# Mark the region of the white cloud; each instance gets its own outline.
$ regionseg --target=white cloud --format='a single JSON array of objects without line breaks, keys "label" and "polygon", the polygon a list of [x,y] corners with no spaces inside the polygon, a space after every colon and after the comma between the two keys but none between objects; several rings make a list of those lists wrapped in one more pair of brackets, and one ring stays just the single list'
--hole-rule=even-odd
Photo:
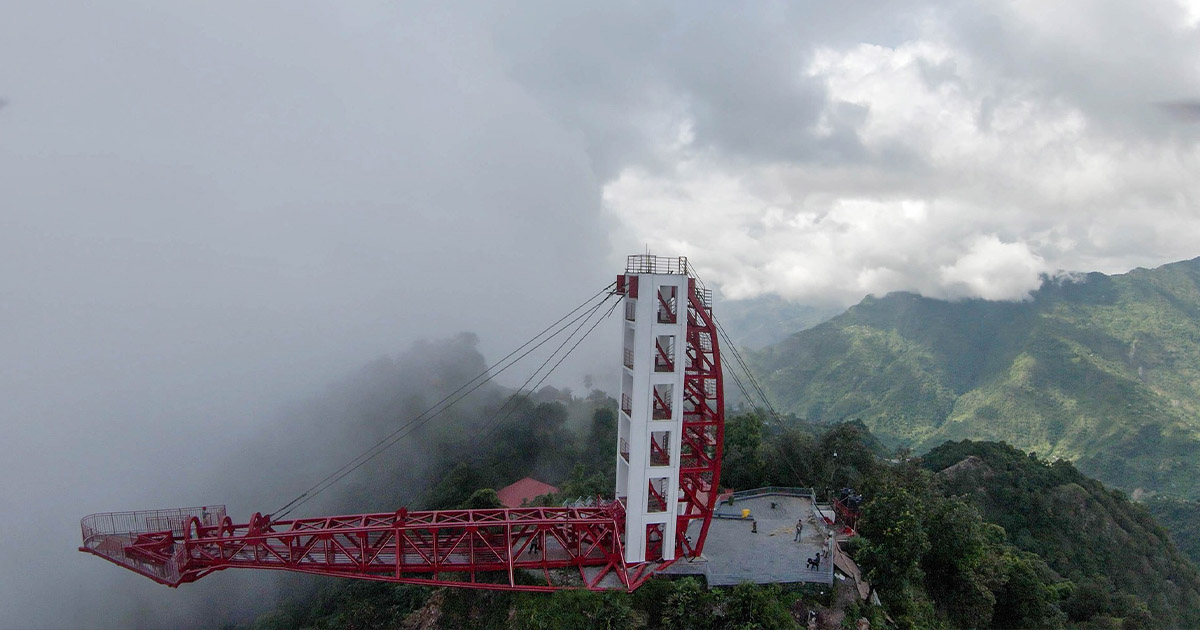
[{"label": "white cloud", "polygon": [[1200,25],[1200,0],[1177,0],[1179,7],[1183,14],[1183,19],[1180,25],[1183,28],[1193,29]]},{"label": "white cloud", "polygon": [[[1158,39],[1165,54],[1200,54],[1200,40],[1178,31],[1179,8],[1159,6],[1135,14],[1075,3],[1071,22],[1051,22],[1027,5],[996,6],[990,32],[971,33],[976,26],[958,14],[918,11],[901,38],[864,31],[861,38],[813,36],[793,73],[811,82],[803,92],[821,95],[813,117],[777,134],[804,138],[805,150],[783,155],[764,142],[760,153],[732,152],[698,134],[673,143],[658,143],[653,161],[631,160],[605,187],[605,205],[633,236],[627,242],[648,243],[659,253],[686,253],[732,298],[774,293],[802,301],[852,303],[864,295],[905,289],[946,298],[1020,299],[1038,284],[1038,273],[1063,269],[1114,272],[1200,255],[1200,184],[1194,176],[1200,163],[1196,128],[1165,122],[1153,106],[1183,70],[1175,59],[1146,61],[1137,50],[1146,38]],[[680,112],[680,128],[690,128],[706,96],[692,91],[693,109]],[[1102,88],[1103,72],[1130,83]],[[1023,29],[1031,34],[1024,49],[1012,34]],[[988,49],[988,36],[1002,43],[999,53]],[[836,148],[821,143],[836,137]]]},{"label": "white cloud", "polygon": [[1039,275],[1045,271],[1044,261],[1023,243],[1004,243],[994,236],[980,236],[972,242],[968,250],[951,265],[940,267],[940,278],[949,291],[961,286],[963,295],[993,300],[1009,300],[1023,298],[1040,285]]}]

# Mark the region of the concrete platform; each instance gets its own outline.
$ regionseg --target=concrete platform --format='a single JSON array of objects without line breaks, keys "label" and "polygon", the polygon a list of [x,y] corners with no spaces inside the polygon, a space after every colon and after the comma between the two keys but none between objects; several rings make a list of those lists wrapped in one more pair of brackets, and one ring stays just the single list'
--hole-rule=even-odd
[{"label": "concrete platform", "polygon": [[[805,582],[829,584],[833,582],[833,555],[823,555],[818,569],[807,569],[806,560],[822,552],[831,552],[829,531],[817,518],[810,497],[751,491],[735,496],[733,505],[721,503],[710,527],[703,556],[692,561],[680,560],[662,572],[669,575],[703,575],[710,586],[729,586],[744,582],[759,583],[792,583]],[[805,520],[801,542],[793,542],[795,524],[798,518]],[[688,533],[694,539],[698,536],[700,524],[694,522]],[[740,519],[742,510],[751,509],[750,519]],[[757,521],[757,533],[752,533],[752,521]]]}]

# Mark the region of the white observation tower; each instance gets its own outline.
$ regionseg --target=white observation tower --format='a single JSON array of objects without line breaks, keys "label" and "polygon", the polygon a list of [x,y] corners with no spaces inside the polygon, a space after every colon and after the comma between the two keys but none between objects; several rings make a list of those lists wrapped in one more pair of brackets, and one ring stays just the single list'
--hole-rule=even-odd
[{"label": "white observation tower", "polygon": [[[625,562],[672,561],[679,555],[698,555],[702,547],[718,484],[723,424],[719,361],[711,309],[711,293],[703,288],[683,257],[628,256],[626,274],[618,279],[618,293],[624,294],[623,357],[616,474],[616,498],[625,506]],[[696,519],[700,529],[690,534],[686,528]]]}]

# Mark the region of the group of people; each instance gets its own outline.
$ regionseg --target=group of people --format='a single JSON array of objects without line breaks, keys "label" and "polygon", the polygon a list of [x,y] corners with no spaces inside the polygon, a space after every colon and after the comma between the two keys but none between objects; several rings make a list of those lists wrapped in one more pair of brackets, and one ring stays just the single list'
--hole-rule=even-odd
[{"label": "group of people", "polygon": [[[807,568],[812,570],[819,569],[822,558],[823,552],[818,551],[814,557],[808,558],[806,562]],[[794,542],[800,542],[803,531],[803,518],[799,518],[796,523],[795,528]]]}]

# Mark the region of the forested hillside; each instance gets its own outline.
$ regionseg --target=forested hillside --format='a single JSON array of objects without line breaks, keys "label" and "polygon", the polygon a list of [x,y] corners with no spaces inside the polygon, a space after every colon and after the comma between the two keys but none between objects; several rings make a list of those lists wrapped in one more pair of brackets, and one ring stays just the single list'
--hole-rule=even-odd
[{"label": "forested hillside", "polygon": [[[892,460],[862,423],[768,425],[758,415],[738,415],[728,419],[725,480],[733,488],[775,485],[826,487],[854,486],[866,496],[860,536],[850,548],[884,600],[883,608],[856,603],[823,586],[750,585],[710,590],[695,579],[653,579],[635,593],[571,591],[542,594],[402,586],[335,579],[297,580],[277,609],[259,618],[253,628],[681,628],[802,628],[812,612],[835,627],[850,628],[864,616],[877,628],[1167,628],[1200,625],[1200,579],[1144,509],[1081,474],[1066,462],[1049,463],[1001,444],[962,442],[940,446],[923,459]],[[495,504],[494,486],[539,469],[565,490],[553,502],[577,493],[609,492],[614,401],[599,394],[582,399],[549,390],[531,398],[506,436],[481,448],[464,464],[445,459],[441,480],[421,502],[432,507],[482,507]],[[572,409],[590,409],[590,420],[571,431],[566,420]]]},{"label": "forested hillside", "polygon": [[[850,550],[883,599],[883,608],[855,603],[821,587],[753,586],[710,590],[695,580],[654,579],[634,594],[571,592],[536,594],[457,590],[289,576],[280,605],[254,622],[256,628],[480,627],[800,628],[814,611],[848,629],[862,616],[878,628],[1160,628],[1200,626],[1200,577],[1145,508],[1085,476],[1065,460],[1054,461],[1048,429],[1033,429],[1053,417],[1063,425],[1054,444],[1087,447],[1079,461],[1100,467],[1102,452],[1128,453],[1132,463],[1120,476],[1151,470],[1174,480],[1193,467],[1184,450],[1162,454],[1169,466],[1152,467],[1148,451],[1120,451],[1154,441],[1193,445],[1191,434],[1170,434],[1165,428],[1189,427],[1186,373],[1191,360],[1184,333],[1169,338],[1129,319],[1140,301],[1156,304],[1161,317],[1186,333],[1181,301],[1163,298],[1196,278],[1197,261],[1151,272],[1047,285],[1028,303],[941,302],[900,295],[871,301],[761,354],[760,362],[789,349],[810,353],[792,365],[815,374],[815,384],[790,401],[794,412],[803,395],[842,393],[802,409],[811,419],[862,418],[847,422],[766,421],[757,414],[734,415],[727,420],[722,485],[738,489],[774,485],[815,487],[820,495],[848,485],[866,496],[860,533]],[[563,489],[550,503],[584,495],[611,494],[616,404],[602,391],[578,395],[549,388],[517,395],[493,386],[422,429],[420,453],[409,446],[372,462],[370,469],[314,509],[381,510],[400,504],[431,508],[494,506],[497,488],[530,474]],[[324,396],[313,417],[350,416],[361,440],[374,440],[483,368],[471,336],[462,336],[372,363]],[[934,442],[983,423],[994,433],[1026,431],[1040,457],[996,442]],[[1197,504],[1159,499],[1150,508],[1173,523],[1188,523]],[[962,416],[972,394],[989,397],[993,410]],[[934,447],[920,459],[893,448],[904,443]],[[777,400],[787,400],[779,389],[784,368],[769,373]],[[832,410],[866,400],[857,414]],[[1021,384],[1006,377],[1023,368]],[[1121,323],[1098,324],[1105,314]],[[939,422],[920,423],[942,411]]]},{"label": "forested hillside", "polygon": [[1197,627],[1200,623],[1200,573],[1171,542],[1169,536],[1142,505],[1131,502],[1123,492],[1106,489],[1100,482],[1086,477],[1065,460],[1049,462],[999,443],[962,441],[940,445],[922,458],[922,467],[937,473],[933,484],[943,496],[962,498],[979,511],[985,521],[1004,529],[1007,540],[1022,551],[1036,554],[1050,569],[1072,582],[1071,593],[1060,607],[1074,619],[1083,620],[1099,617],[1122,619],[1145,618],[1165,627]]},{"label": "forested hillside", "polygon": [[781,409],[817,424],[860,418],[885,444],[910,446],[919,452],[951,439],[1001,440],[1048,458],[1066,458],[1103,481],[1132,491],[1139,488],[1200,499],[1200,259],[1112,276],[1097,273],[1049,280],[1025,302],[941,301],[904,293],[866,299],[841,315],[754,354],[752,361],[772,398]]}]

